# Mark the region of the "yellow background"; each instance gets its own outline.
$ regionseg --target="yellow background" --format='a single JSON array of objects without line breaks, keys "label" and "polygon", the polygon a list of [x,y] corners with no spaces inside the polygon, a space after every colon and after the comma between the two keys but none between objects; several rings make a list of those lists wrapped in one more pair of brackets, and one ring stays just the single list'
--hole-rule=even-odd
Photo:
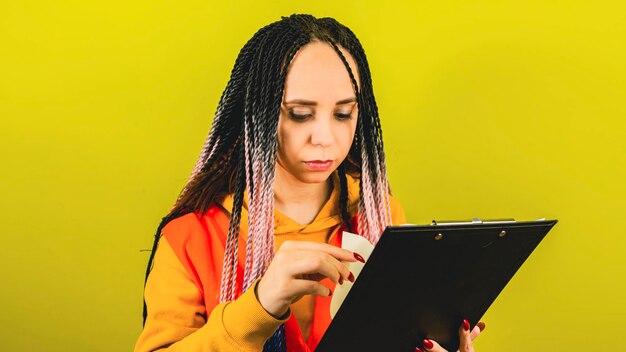
[{"label": "yellow background", "polygon": [[169,209],[190,174],[238,52],[258,28],[295,12],[334,17],[355,31],[368,55],[383,127],[392,188],[412,223],[427,223],[434,219],[513,217],[520,220],[555,217],[559,222],[486,313],[487,330],[476,341],[477,351],[518,351],[621,350],[626,326],[626,223],[625,219],[626,7],[615,1],[542,1],[376,2],[350,1],[213,3],[204,1],[0,1],[0,132],[2,215],[0,336],[5,351],[131,351],[141,328],[142,291],[145,267],[157,225]]}]

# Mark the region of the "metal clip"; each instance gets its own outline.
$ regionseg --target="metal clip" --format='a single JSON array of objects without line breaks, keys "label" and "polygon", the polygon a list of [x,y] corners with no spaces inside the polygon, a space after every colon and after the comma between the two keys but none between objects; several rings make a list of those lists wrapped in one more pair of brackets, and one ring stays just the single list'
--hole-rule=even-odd
[{"label": "metal clip", "polygon": [[474,218],[471,220],[432,220],[431,225],[435,226],[436,225],[456,225],[479,224],[489,224],[506,223],[517,222],[513,218],[493,219],[485,220],[483,221],[478,218]]}]

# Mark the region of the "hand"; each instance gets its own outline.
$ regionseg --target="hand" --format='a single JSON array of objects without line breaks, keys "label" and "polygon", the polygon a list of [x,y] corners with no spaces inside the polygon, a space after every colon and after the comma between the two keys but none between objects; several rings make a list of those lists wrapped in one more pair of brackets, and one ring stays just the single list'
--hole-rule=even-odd
[{"label": "hand", "polygon": [[364,262],[361,256],[353,252],[330,244],[307,241],[285,241],[276,253],[266,272],[257,286],[257,298],[265,310],[276,318],[282,317],[289,309],[290,305],[300,299],[303,295],[312,294],[323,296],[328,296],[332,294],[329,288],[318,282],[326,277],[337,283],[342,284],[344,279],[354,282],[354,276],[342,261],[354,262],[358,260]]},{"label": "hand", "polygon": [[[474,348],[472,342],[485,328],[485,323],[481,322],[478,323],[470,333],[470,325],[468,321],[464,320],[459,329],[460,342],[460,346],[458,352],[474,352]],[[447,350],[440,346],[437,342],[433,340],[426,339],[423,341],[423,345],[426,351],[433,352],[447,352]],[[415,346],[415,352],[423,352],[423,350]]]}]

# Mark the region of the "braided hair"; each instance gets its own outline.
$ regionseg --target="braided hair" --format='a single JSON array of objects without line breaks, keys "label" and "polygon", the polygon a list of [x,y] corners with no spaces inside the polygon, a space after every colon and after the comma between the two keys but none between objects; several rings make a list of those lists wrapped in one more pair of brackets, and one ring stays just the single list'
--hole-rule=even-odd
[{"label": "braided hair", "polygon": [[[366,55],[358,39],[350,29],[329,17],[319,18],[306,14],[293,14],[259,29],[240,51],[218,105],[210,131],[189,179],[170,211],[162,220],[155,235],[154,243],[146,272],[146,283],[163,227],[170,221],[190,212],[203,215],[211,205],[230,193],[234,196],[225,249],[219,300],[223,302],[236,299],[236,287],[238,240],[244,192],[248,188],[248,232],[243,287],[244,292],[258,278],[263,276],[274,255],[273,211],[274,207],[273,187],[277,155],[277,129],[288,65],[300,48],[313,41],[322,41],[331,45],[346,67],[355,90],[358,107],[357,131],[347,157],[337,168],[340,182],[339,208],[343,223],[349,231],[353,232],[347,207],[347,174],[359,179],[360,185],[356,232],[375,244],[384,228],[392,223],[389,199],[390,189],[387,177],[381,127]],[[264,351],[286,351],[285,329],[283,324],[265,344]],[[361,83],[359,88],[354,74],[339,46],[346,49],[355,59]],[[143,319],[145,324],[147,309],[144,299]]]}]

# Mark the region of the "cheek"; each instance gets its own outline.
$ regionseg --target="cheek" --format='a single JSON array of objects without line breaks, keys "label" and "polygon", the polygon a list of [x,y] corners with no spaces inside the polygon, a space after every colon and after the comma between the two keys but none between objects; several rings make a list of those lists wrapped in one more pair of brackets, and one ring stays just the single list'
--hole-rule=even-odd
[{"label": "cheek", "polygon": [[298,157],[306,143],[306,131],[303,129],[288,123],[281,126],[279,124],[278,137],[278,152],[284,159],[293,159]]},{"label": "cheek", "polygon": [[347,155],[352,145],[355,133],[356,121],[349,124],[345,124],[345,123],[338,127],[339,133],[337,137],[337,142],[342,153]]}]

